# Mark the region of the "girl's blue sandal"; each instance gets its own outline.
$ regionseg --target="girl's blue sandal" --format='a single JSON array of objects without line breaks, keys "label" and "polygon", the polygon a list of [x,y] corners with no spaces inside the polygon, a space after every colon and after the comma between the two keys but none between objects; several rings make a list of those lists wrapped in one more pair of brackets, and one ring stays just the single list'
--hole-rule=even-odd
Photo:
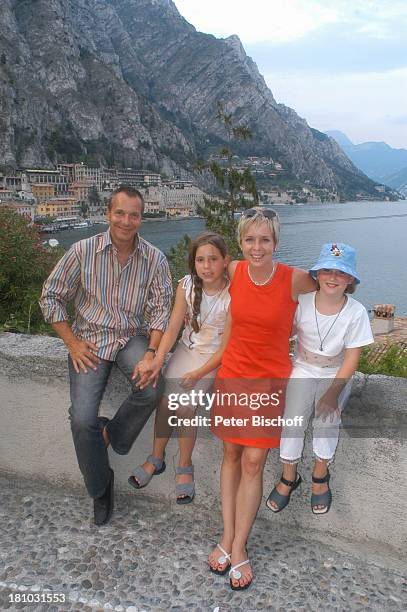
[{"label": "girl's blue sandal", "polygon": [[180,484],[176,484],[176,503],[180,505],[185,505],[190,503],[193,501],[195,494],[194,469],[194,465],[183,467],[176,467],[176,475],[187,474],[192,475],[192,482]]},{"label": "girl's blue sandal", "polygon": [[153,473],[147,472],[142,466],[138,466],[128,480],[129,484],[133,487],[137,489],[141,489],[148,485],[153,476],[158,475],[164,472],[166,468],[166,464],[164,459],[159,458],[149,455],[146,460],[153,465],[155,469]]},{"label": "girl's blue sandal", "polygon": [[[302,480],[301,476],[298,474],[295,481],[290,481],[281,476],[280,481],[285,485],[292,488],[291,489],[287,496],[279,493],[275,486],[266,501],[266,506],[273,512],[277,513],[283,510],[288,504],[290,500],[291,495],[298,487],[301,484]],[[274,507],[270,502],[274,502],[277,507]]]},{"label": "girl's blue sandal", "polygon": [[[322,484],[327,483],[328,487],[327,491],[321,494],[311,494],[311,507],[313,514],[318,515],[325,514],[329,512],[332,502],[332,493],[329,487],[330,475],[329,470],[327,470],[327,474],[323,477],[319,478],[312,476],[312,482],[316,484]],[[317,506],[324,506],[321,508],[317,508]]]}]

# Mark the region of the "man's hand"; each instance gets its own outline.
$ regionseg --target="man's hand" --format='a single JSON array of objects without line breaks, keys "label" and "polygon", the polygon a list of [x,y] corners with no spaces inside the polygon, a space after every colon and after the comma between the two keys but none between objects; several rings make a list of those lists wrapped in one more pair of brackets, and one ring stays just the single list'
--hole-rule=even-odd
[{"label": "man's hand", "polygon": [[201,377],[199,373],[199,370],[195,370],[185,374],[182,378],[181,385],[182,388],[188,391],[192,390],[195,386],[198,381]]},{"label": "man's hand", "polygon": [[69,351],[70,356],[72,360],[75,371],[79,374],[81,369],[86,375],[88,372],[88,367],[96,371],[97,366],[100,362],[100,360],[97,356],[98,347],[94,343],[80,339],[75,336],[73,336],[70,340],[65,343]]},{"label": "man's hand", "polygon": [[133,373],[131,379],[134,380],[139,376],[141,377],[146,374],[150,371],[150,365],[154,358],[154,354],[150,351],[146,351],[142,359],[134,366]]},{"label": "man's hand", "polygon": [[155,389],[163,363],[162,360],[155,357],[152,352],[147,352],[142,360],[135,365],[132,377],[132,381],[139,377],[136,386],[142,390],[151,383]]},{"label": "man's hand", "polygon": [[320,399],[317,404],[315,412],[316,417],[321,417],[324,423],[328,417],[331,423],[333,422],[335,417],[340,418],[341,412],[338,406],[338,395],[328,390]]}]

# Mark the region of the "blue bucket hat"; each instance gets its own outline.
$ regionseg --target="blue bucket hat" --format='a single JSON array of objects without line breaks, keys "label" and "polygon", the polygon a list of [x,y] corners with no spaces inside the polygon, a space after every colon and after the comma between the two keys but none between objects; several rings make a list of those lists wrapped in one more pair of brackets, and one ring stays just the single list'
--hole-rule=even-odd
[{"label": "blue bucket hat", "polygon": [[348,245],[343,243],[328,243],[323,245],[317,262],[309,271],[312,276],[316,279],[318,271],[322,269],[331,269],[341,271],[354,277],[357,284],[359,284],[360,280],[356,272],[356,253],[355,249]]}]

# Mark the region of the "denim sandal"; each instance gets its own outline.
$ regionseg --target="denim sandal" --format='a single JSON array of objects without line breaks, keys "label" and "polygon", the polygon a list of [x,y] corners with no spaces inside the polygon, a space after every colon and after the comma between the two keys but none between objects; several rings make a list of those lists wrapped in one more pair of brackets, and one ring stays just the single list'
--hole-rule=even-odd
[{"label": "denim sandal", "polygon": [[[283,510],[288,504],[290,500],[291,495],[298,487],[301,484],[302,480],[301,476],[298,474],[295,481],[290,481],[281,476],[280,481],[285,485],[291,487],[291,489],[287,495],[280,494],[275,486],[266,501],[266,506],[273,512],[277,513]],[[273,507],[270,502],[275,502],[277,508]]]},{"label": "denim sandal", "polygon": [[149,455],[146,460],[153,465],[154,465],[155,469],[152,474],[146,471],[141,465],[137,467],[129,478],[128,481],[131,486],[137,489],[141,489],[148,485],[150,481],[153,476],[158,475],[164,472],[166,468],[166,465],[164,459],[159,458]]},{"label": "denim sandal", "polygon": [[231,554],[226,552],[220,544],[217,544],[217,548],[221,551],[222,555],[221,555],[217,558],[217,562],[222,565],[226,563],[227,563],[224,569],[220,570],[209,565],[209,568],[212,573],[222,576],[226,574],[229,570],[231,565],[230,558],[231,558]]},{"label": "denim sandal", "polygon": [[[182,505],[190,504],[193,500],[195,495],[195,485],[194,480],[191,483],[176,484],[176,503]],[[181,467],[176,467],[176,475],[186,474],[190,474],[194,477],[194,467],[192,464],[191,466]]]},{"label": "denim sandal", "polygon": [[[327,470],[327,474],[321,478],[317,478],[312,475],[312,482],[316,484],[322,484],[327,483],[328,487],[327,491],[321,494],[311,494],[311,507],[313,514],[318,515],[325,514],[329,512],[332,502],[332,493],[329,487],[330,475],[329,470]],[[315,508],[319,505],[324,506],[324,507],[320,509]]]}]

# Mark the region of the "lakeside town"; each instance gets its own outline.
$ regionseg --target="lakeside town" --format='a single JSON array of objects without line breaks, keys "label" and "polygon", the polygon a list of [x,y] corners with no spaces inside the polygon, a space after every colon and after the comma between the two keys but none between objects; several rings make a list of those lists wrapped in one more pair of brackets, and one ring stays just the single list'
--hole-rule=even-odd
[{"label": "lakeside town", "polygon": [[122,184],[128,184],[140,190],[145,198],[145,212],[147,216],[158,217],[181,217],[195,215],[199,205],[203,204],[204,192],[190,181],[175,179],[163,179],[160,174],[143,170],[92,168],[82,163],[60,163],[54,169],[34,168],[25,168],[12,174],[0,174],[0,205],[13,209],[39,223],[70,223],[74,220],[86,220],[98,219],[104,215],[107,200],[115,188]]},{"label": "lakeside town", "polygon": [[[56,225],[88,224],[101,218],[104,214],[107,200],[115,188],[122,184],[128,184],[140,190],[145,198],[145,213],[147,217],[160,218],[182,218],[196,215],[205,198],[210,199],[214,196],[206,193],[192,181],[177,177],[167,178],[158,173],[147,170],[129,168],[125,169],[97,167],[90,167],[81,162],[76,163],[57,163],[53,169],[45,168],[24,168],[9,173],[0,171],[0,206],[10,208],[43,226]],[[265,205],[309,203],[339,202],[339,195],[326,189],[316,188],[307,181],[297,186],[283,187],[284,167],[270,158],[249,157],[234,160],[234,169],[241,171],[250,170],[258,184],[260,202]],[[384,187],[377,185],[378,199],[386,200],[387,196]],[[241,196],[247,204],[253,200],[253,195],[242,191]],[[222,164],[225,160],[218,156],[214,156],[208,161]]]}]

